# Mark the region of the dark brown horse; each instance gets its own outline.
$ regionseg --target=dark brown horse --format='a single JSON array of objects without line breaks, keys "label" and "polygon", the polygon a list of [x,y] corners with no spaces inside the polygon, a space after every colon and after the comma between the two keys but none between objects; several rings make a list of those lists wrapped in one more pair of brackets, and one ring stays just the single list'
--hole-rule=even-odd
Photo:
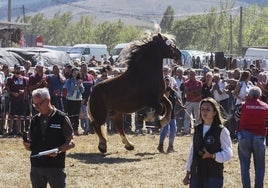
[{"label": "dark brown horse", "polygon": [[150,107],[155,109],[157,114],[164,116],[160,119],[158,119],[157,123],[159,127],[164,127],[170,120],[172,106],[169,100],[164,95],[165,86],[164,83],[162,70],[163,66],[163,58],[169,58],[178,59],[181,57],[181,53],[177,48],[171,39],[167,36],[160,34],[158,34],[151,37],[138,41],[132,43],[129,48],[123,50],[120,55],[119,59],[120,63],[124,62],[128,64],[127,70],[119,76],[102,82],[94,87],[88,102],[88,112],[91,120],[91,124],[99,138],[99,143],[98,147],[101,153],[105,153],[107,150],[107,143],[104,125],[108,116],[113,119],[124,144],[127,150],[133,150],[134,148],[133,144],[129,141],[124,132],[123,125],[123,114],[128,113],[132,113],[146,107]]}]

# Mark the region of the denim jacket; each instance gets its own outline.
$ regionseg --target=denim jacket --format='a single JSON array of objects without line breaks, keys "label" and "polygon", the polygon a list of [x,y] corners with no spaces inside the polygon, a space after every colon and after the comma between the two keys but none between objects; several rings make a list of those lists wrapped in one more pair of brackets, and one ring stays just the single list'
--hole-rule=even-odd
[{"label": "denim jacket", "polygon": [[84,91],[85,90],[83,84],[81,83],[79,87],[78,84],[79,81],[74,79],[75,78],[70,78],[68,79],[67,79],[63,87],[67,89],[67,99],[70,100],[82,100],[82,94]]}]

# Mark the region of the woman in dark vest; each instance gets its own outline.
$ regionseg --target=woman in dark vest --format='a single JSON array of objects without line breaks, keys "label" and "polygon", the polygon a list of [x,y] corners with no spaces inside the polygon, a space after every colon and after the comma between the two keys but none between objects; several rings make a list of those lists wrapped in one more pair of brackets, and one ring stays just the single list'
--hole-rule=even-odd
[{"label": "woman in dark vest", "polygon": [[220,112],[220,107],[216,100],[210,97],[203,99],[200,103],[199,111],[200,113],[200,123],[197,127],[196,125],[193,138],[193,144],[192,144],[187,164],[187,172],[185,177],[183,180],[184,185],[190,184],[190,188],[223,188],[223,163],[231,159],[233,155],[232,143],[231,141],[230,134],[227,128],[223,127],[224,121]]}]

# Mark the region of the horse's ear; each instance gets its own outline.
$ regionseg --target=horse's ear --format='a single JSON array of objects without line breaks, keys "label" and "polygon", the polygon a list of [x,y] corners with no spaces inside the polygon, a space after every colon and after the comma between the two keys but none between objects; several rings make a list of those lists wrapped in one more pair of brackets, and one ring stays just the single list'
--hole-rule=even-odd
[{"label": "horse's ear", "polygon": [[153,38],[153,41],[158,41],[156,40],[162,39],[162,36],[159,32],[157,36],[156,34]]}]

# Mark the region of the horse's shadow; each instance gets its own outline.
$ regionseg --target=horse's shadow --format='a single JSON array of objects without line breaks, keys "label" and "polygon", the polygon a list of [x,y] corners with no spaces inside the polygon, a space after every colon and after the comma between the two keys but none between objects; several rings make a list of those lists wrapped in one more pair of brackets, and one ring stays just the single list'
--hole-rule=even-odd
[{"label": "horse's shadow", "polygon": [[139,162],[143,160],[143,159],[148,160],[153,159],[153,157],[144,157],[145,156],[151,155],[150,156],[157,154],[155,153],[138,153],[134,155],[137,156],[142,157],[144,158],[133,158],[115,157],[110,157],[108,156],[112,154],[92,153],[72,153],[74,154],[69,154],[66,156],[80,161],[81,162],[88,164],[115,164],[124,163],[135,162]]}]

